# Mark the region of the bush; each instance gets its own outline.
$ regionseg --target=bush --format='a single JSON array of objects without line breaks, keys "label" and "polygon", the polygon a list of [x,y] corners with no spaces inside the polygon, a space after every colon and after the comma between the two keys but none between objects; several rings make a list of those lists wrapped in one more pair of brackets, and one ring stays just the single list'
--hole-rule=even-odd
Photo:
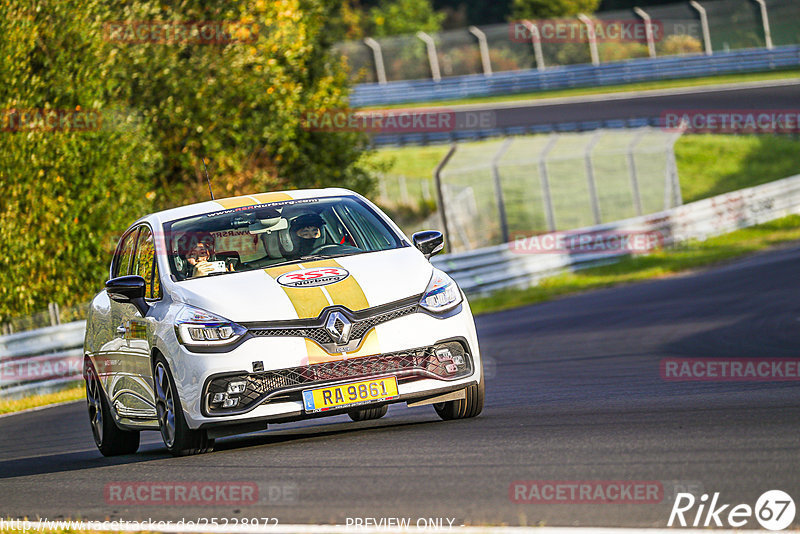
[{"label": "bush", "polygon": [[[44,309],[51,300],[65,307],[87,301],[105,281],[113,239],[138,217],[151,211],[208,198],[200,163],[202,155],[212,159],[215,189],[219,197],[280,188],[343,186],[370,193],[373,165],[363,133],[313,132],[303,128],[304,114],[348,107],[344,65],[331,59],[327,23],[340,7],[334,0],[229,1],[222,8],[197,0],[169,6],[144,2],[110,3],[99,0],[42,0],[33,7],[27,0],[8,0],[0,4],[0,72],[2,109],[90,111],[103,118],[102,127],[79,131],[57,127],[0,131],[0,182],[4,190],[0,214],[0,320]],[[235,20],[254,24],[256,34],[225,45],[173,44],[134,44],[109,38],[104,24],[110,21],[205,21]]]},{"label": "bush", "polygon": [[666,38],[657,48],[657,52],[661,55],[673,55],[699,53],[703,51],[703,45],[700,40],[692,36],[684,34],[673,34]]}]

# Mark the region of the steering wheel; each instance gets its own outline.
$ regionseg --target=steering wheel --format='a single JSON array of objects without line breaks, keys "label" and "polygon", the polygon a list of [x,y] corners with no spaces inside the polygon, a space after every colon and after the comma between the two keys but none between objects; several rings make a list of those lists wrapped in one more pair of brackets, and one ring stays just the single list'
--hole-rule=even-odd
[{"label": "steering wheel", "polygon": [[316,248],[309,252],[309,255],[314,255],[324,250],[332,248],[338,247],[341,245],[335,244],[325,244]]}]

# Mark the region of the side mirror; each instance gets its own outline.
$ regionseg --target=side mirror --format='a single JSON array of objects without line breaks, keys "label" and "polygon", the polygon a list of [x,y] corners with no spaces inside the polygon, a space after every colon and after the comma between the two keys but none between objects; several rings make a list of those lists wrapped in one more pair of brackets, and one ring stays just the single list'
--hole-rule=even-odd
[{"label": "side mirror", "polygon": [[143,277],[135,275],[128,275],[115,278],[108,280],[105,284],[105,288],[110,299],[116,302],[133,304],[140,312],[144,317],[149,309],[149,306],[145,300],[146,283]]},{"label": "side mirror", "polygon": [[442,250],[444,246],[444,238],[441,232],[433,230],[427,230],[414,233],[412,239],[414,246],[422,252],[424,256],[428,259]]}]

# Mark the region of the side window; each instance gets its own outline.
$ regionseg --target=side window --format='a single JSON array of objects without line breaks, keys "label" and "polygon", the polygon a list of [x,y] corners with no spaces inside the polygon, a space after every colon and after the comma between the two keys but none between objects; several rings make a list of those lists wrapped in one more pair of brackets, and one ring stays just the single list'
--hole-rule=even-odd
[{"label": "side window", "polygon": [[142,226],[141,230],[138,237],[138,244],[136,248],[136,255],[132,274],[142,276],[146,283],[145,298],[160,298],[161,291],[155,259],[155,251],[152,232],[148,226]]},{"label": "side window", "polygon": [[136,238],[138,230],[135,230],[123,237],[123,241],[119,249],[119,253],[114,270],[113,276],[116,277],[123,276],[131,274],[130,269],[131,259],[135,250]]}]

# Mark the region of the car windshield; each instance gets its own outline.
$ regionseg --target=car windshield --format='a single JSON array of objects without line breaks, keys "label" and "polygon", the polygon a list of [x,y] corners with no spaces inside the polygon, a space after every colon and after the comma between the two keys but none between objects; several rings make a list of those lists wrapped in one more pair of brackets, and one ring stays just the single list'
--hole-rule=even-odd
[{"label": "car windshield", "polygon": [[169,222],[164,224],[170,268],[175,279],[181,281],[186,279],[244,271],[323,258],[338,257],[397,248],[409,245],[375,211],[357,197],[344,196],[278,202],[224,210]]}]

